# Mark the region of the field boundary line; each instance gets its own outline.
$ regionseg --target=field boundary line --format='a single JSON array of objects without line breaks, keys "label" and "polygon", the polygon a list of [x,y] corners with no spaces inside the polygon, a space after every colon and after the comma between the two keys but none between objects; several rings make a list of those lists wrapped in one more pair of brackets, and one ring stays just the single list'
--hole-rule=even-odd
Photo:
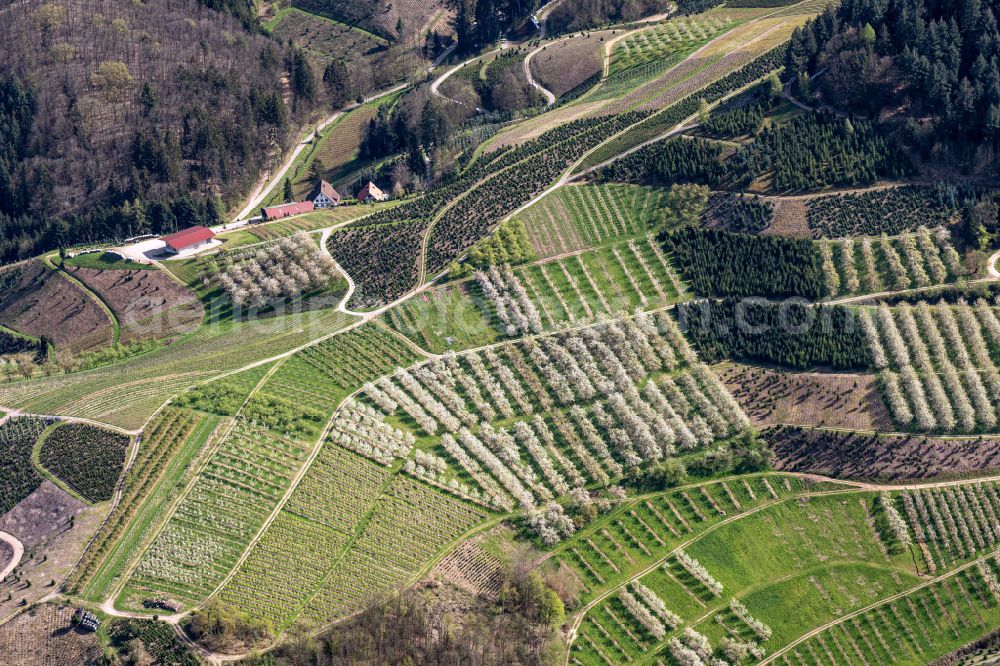
[{"label": "field boundary line", "polygon": [[[666,140],[695,128],[700,124],[691,122],[698,117],[699,111],[685,118],[665,132],[636,146],[630,148],[598,164],[578,172],[569,174],[567,183],[577,181],[599,169],[603,168],[648,146]],[[731,91],[708,105],[709,109],[715,109],[732,99],[766,80],[773,73],[780,70],[773,70],[767,74],[735,90]],[[583,160],[602,146],[614,140],[624,133],[619,133],[596,147],[583,156],[573,168],[579,167]],[[694,92],[692,96],[722,78],[721,77]],[[679,103],[691,96],[691,94],[677,101]],[[665,112],[675,105],[671,105],[662,110]],[[655,118],[655,114],[644,119]]]},{"label": "field boundary line", "polygon": [[[751,509],[728,517],[710,526],[698,534],[682,542],[657,559],[650,565],[631,575],[622,581],[610,587],[578,610],[566,634],[567,644],[572,645],[576,638],[579,628],[589,611],[618,591],[630,583],[643,577],[656,570],[669,559],[685,548],[727,525],[765,510],[798,498],[859,493],[865,490],[857,488],[848,488],[835,490],[798,493],[774,500],[770,500]],[[569,653],[564,664],[569,664]]]},{"label": "field boundary line", "polygon": [[[152,477],[153,483],[148,492],[137,499],[137,504],[131,518],[127,521],[120,537],[102,558],[98,560],[92,574],[86,579],[81,578],[78,596],[86,598],[86,591],[92,587],[105,571],[112,573],[115,569],[111,566],[115,555],[126,541],[130,539],[129,535],[135,530],[138,537],[142,534],[141,525],[137,525],[144,508],[153,504],[154,496],[166,481],[172,464],[183,456],[185,445],[183,441],[159,475]],[[205,444],[209,444],[214,433],[222,423],[223,417],[216,415],[204,415],[195,420],[187,437],[195,441],[202,429],[214,419],[215,423],[205,437]],[[100,534],[104,527],[118,507],[117,503],[109,512],[98,531],[88,544],[88,549]],[[122,478],[121,496],[115,501],[120,502],[127,487],[126,479],[128,471]],[[66,580],[73,575],[87,553],[86,549]],[[182,479],[186,466],[181,465],[176,480]],[[194,464],[198,459],[198,453],[189,456],[189,463]],[[138,445],[129,472],[139,451]],[[125,561],[130,561],[131,557],[126,552]],[[148,521],[147,526],[152,524],[156,521]]]},{"label": "field boundary line", "polygon": [[78,288],[101,308],[109,319],[113,329],[113,335],[112,346],[116,347],[120,344],[121,334],[121,324],[114,312],[103,298],[95,291],[80,280],[71,275],[63,268],[56,267],[51,261],[52,254],[43,257],[42,261],[49,268],[62,278],[67,280]]},{"label": "field boundary line", "polygon": [[[766,509],[803,497],[817,497],[889,491],[932,489],[1000,481],[1000,476],[902,485],[887,485],[837,479],[814,474],[782,471],[749,475],[740,475],[690,484],[630,498],[632,503],[678,491],[733,479],[767,476],[788,476],[809,480],[842,484],[849,487],[833,490],[794,493],[776,500],[771,500],[752,509],[726,518],[676,546],[652,564],[611,587],[577,610],[566,634],[567,645],[572,645],[588,612],[620,589],[654,571],[678,551],[687,547],[720,528]],[[916,591],[936,582],[954,575],[980,561],[1000,552],[996,550],[936,578],[908,589],[839,618],[802,636],[782,649],[773,653],[769,659],[762,661],[761,665],[768,663],[796,645],[832,625]],[[557,551],[553,551],[537,561],[536,565],[551,558]]]},{"label": "field boundary line", "polygon": [[420,356],[424,357],[424,361],[442,360],[445,356],[441,354],[436,354],[424,349],[417,343],[401,332],[397,330],[390,325],[385,323],[380,319],[375,319],[372,324],[379,328],[398,338],[398,339],[409,347]]},{"label": "field boundary line", "polygon": [[[219,594],[222,590],[235,576],[264,534],[281,512],[324,447],[335,422],[345,404],[363,389],[363,386],[342,399],[334,409],[312,450],[290,483],[288,487],[270,514],[244,550],[240,557],[230,568],[226,576],[206,598],[206,602]],[[205,602],[197,607],[202,608]]]},{"label": "field boundary line", "polygon": [[[88,500],[43,465],[41,461],[41,450],[49,436],[58,428],[66,424],[58,422],[50,425],[44,429],[32,446],[31,461],[34,467],[41,476],[52,483],[72,497],[83,503],[86,507],[91,507],[99,503]],[[130,449],[134,448],[135,436],[130,436]],[[124,475],[124,466],[121,474]],[[118,482],[123,477],[120,476]]]},{"label": "field boundary line", "polygon": [[282,359],[266,372],[246,398],[229,422],[219,433],[215,434],[214,441],[211,446],[207,448],[202,459],[197,464],[197,470],[193,472],[190,479],[176,499],[169,506],[162,521],[151,531],[141,552],[134,559],[126,571],[122,572],[120,583],[112,587],[110,595],[101,606],[104,611],[112,615],[117,611],[114,607],[114,602],[120,594],[151,545],[162,533],[180,505],[189,495],[194,485],[201,476],[215,453],[236,427],[240,416],[246,407],[264,385],[277,371],[284,363],[286,359]]},{"label": "field boundary line", "polygon": [[995,549],[975,559],[957,567],[946,573],[919,584],[909,589],[881,599],[864,607],[841,616],[825,623],[807,632],[778,650],[773,651],[769,656],[759,662],[760,666],[769,664],[804,642],[832,627],[861,615],[869,611],[890,603],[926,588],[951,578],[962,572],[990,559],[1000,553],[1000,549]]}]

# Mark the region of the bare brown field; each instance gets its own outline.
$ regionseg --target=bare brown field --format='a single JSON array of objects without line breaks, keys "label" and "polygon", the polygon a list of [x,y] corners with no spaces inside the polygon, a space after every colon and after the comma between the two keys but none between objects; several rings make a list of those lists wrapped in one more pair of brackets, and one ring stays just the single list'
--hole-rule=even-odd
[{"label": "bare brown field", "polygon": [[599,114],[619,113],[633,108],[654,111],[667,107],[729,73],[738,69],[768,50],[788,39],[795,28],[801,25],[808,19],[808,15],[763,19],[737,27],[704,46],[687,59],[656,79],[641,86],[615,102],[600,109]]},{"label": "bare brown field", "polygon": [[35,337],[47,336],[59,347],[77,352],[110,344],[113,339],[113,325],[106,313],[90,296],[81,290],[69,280],[46,267],[39,261],[32,261],[21,273],[20,278],[10,294],[0,304],[0,323],[21,333]]},{"label": "bare brown field", "polygon": [[6,541],[0,541],[0,570],[2,570],[10,563],[14,553],[12,546]]},{"label": "bare brown field", "polygon": [[808,224],[806,199],[798,198],[772,198],[768,199],[773,206],[774,216],[772,224],[764,233],[774,235],[802,238],[812,238],[813,234]]},{"label": "bare brown field", "polygon": [[[23,542],[25,549],[24,557],[12,576],[13,580],[0,586],[0,622],[19,610],[22,599],[34,603],[53,591],[53,580],[57,584],[66,577],[79,559],[87,543],[96,531],[104,515],[106,504],[96,507],[87,507],[47,480],[39,488],[0,519],[0,530],[7,531]],[[3,641],[0,637],[0,655],[4,655]],[[8,591],[12,600],[6,601]]]},{"label": "bare brown field", "polygon": [[561,125],[592,114],[606,103],[598,101],[594,102],[570,105],[535,117],[504,131],[488,146],[487,151],[491,151],[504,147],[514,147],[536,138],[547,131]]},{"label": "bare brown field", "polygon": [[80,666],[98,658],[101,653],[95,634],[75,629],[71,623],[74,607],[47,603],[23,613],[0,627],[0,653],[4,658],[5,663],[21,666]]},{"label": "bare brown field", "polygon": [[155,339],[187,333],[197,328],[204,316],[204,308],[194,292],[171,279],[163,271],[131,270],[105,270],[86,268],[74,268],[69,272],[99,295],[117,317],[122,327],[121,337],[124,343],[144,339]]},{"label": "bare brown field", "polygon": [[480,545],[481,537],[465,542],[439,562],[429,573],[429,578],[449,583],[468,593],[490,599],[496,599],[500,591],[502,580],[502,563],[498,557],[485,551]]},{"label": "bare brown field", "polygon": [[723,382],[740,403],[753,423],[758,426],[784,425],[815,426],[861,430],[885,430],[891,428],[891,419],[879,395],[873,375],[847,374],[797,373],[784,372],[758,367],[735,364],[720,366],[716,370]]},{"label": "bare brown field", "polygon": [[[87,543],[98,529],[108,504],[81,508],[80,503],[46,480],[33,494],[23,500],[21,504],[29,503],[22,522],[13,529],[1,528],[19,538],[24,544],[24,558],[13,572],[18,581],[6,586],[0,586],[0,622],[19,610],[18,604],[25,598],[30,605],[53,591],[53,580],[57,585],[67,576],[79,560]],[[19,509],[19,505],[8,513],[5,519]],[[4,601],[9,590],[12,597],[10,601]],[[0,646],[0,655],[4,653]]]},{"label": "bare brown field", "polygon": [[766,431],[763,435],[777,454],[776,468],[785,471],[820,474],[837,478],[900,482],[908,480],[962,478],[1000,473],[1000,441],[993,439],[948,439],[919,436],[877,435],[796,428],[776,428]]},{"label": "bare brown field", "polygon": [[50,481],[46,479],[36,490],[0,518],[0,529],[16,536],[29,551],[44,542],[57,537],[69,529],[69,519],[87,508],[84,503],[70,495]]},{"label": "bare brown field", "polygon": [[559,97],[579,86],[589,78],[601,73],[603,64],[603,52],[606,42],[613,37],[613,31],[602,31],[578,35],[549,45],[535,55],[531,62],[532,73],[539,83]]}]

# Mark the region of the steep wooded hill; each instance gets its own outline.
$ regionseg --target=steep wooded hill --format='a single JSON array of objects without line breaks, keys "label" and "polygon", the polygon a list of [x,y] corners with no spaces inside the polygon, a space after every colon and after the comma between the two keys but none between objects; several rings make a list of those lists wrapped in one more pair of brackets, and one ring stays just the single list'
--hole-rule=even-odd
[{"label": "steep wooded hill", "polygon": [[445,0],[293,0],[292,5],[312,13],[329,17],[341,22],[360,27],[389,39],[395,40],[413,36],[430,28],[433,23],[445,13],[446,4]]},{"label": "steep wooded hill", "polygon": [[789,72],[815,74],[815,80],[798,87],[803,97],[816,97],[820,102],[869,116],[882,115],[901,125],[901,138],[927,159],[951,161],[965,172],[976,170],[995,173],[998,142],[1000,138],[1000,45],[996,16],[1000,8],[998,0],[846,0],[836,9],[831,8],[794,34],[787,62]]},{"label": "steep wooded hill", "polygon": [[613,23],[634,21],[647,15],[665,11],[669,8],[668,0],[579,0],[575,2],[565,2],[556,6],[548,16],[549,29],[556,33],[569,32]]},{"label": "steep wooded hill", "polygon": [[165,0],[154,2],[117,2],[113,0],[59,0],[44,3],[0,1],[0,154],[0,263],[56,247],[172,229],[186,224],[216,221],[219,210],[236,202],[254,184],[262,165],[287,140],[291,104],[298,116],[307,112],[311,100],[294,98],[297,87],[282,85],[286,70],[293,70],[293,59],[281,44],[248,30],[240,1]]}]

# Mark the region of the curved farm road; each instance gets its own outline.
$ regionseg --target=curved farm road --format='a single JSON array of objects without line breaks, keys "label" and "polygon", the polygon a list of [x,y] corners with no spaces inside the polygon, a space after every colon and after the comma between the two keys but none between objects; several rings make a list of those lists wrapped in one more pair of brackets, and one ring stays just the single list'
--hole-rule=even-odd
[{"label": "curved farm road", "polygon": [[[494,54],[501,52],[510,45],[507,41],[503,40],[497,48],[464,61],[454,66],[446,71],[432,82],[430,88],[432,94],[462,106],[468,106],[464,102],[449,97],[439,91],[440,87],[446,80],[466,66],[479,61]],[[477,107],[476,112],[481,111]]]},{"label": "curved farm road", "polygon": [[998,554],[1000,550],[995,550],[950,571],[913,587],[877,601],[865,607],[841,616],[822,625],[804,634],[784,647],[774,651],[766,658],[759,662],[760,666],[772,663],[802,643],[832,627],[854,618],[870,610],[892,602],[948,579],[989,559]]},{"label": "curved farm road", "polygon": [[347,310],[347,305],[354,293],[356,288],[355,283],[347,271],[336,262],[329,250],[327,246],[327,242],[335,227],[329,227],[322,230],[320,241],[321,252],[330,257],[336,267],[345,277],[348,284],[348,288],[342,300],[338,305],[337,310],[346,314],[357,314]]},{"label": "curved farm road", "polygon": [[997,264],[1000,259],[1000,251],[990,256],[987,263],[988,276],[993,279],[1000,279],[1000,270],[997,269]]},{"label": "curved farm road", "polygon": [[0,572],[0,581],[5,578],[19,565],[24,553],[24,548],[22,543],[14,536],[6,532],[0,531],[0,540],[9,544],[13,550],[12,560]]},{"label": "curved farm road", "polygon": [[[439,91],[440,85],[462,68],[468,65],[508,48],[510,44],[506,39],[502,39],[497,48],[469,59],[449,69],[431,83],[432,94],[464,106],[464,102],[448,97]],[[551,0],[536,11],[534,18],[538,22],[539,32],[537,39],[544,40],[546,32],[546,22],[548,13],[564,0]],[[542,49],[541,45],[538,49],[527,56],[524,62],[524,68],[528,82],[546,97],[548,106],[554,104],[556,99],[554,95],[535,81],[530,72],[529,66],[530,58],[538,51]],[[447,52],[437,59],[431,69],[439,65],[456,47],[452,46]]]},{"label": "curved farm road", "polygon": [[546,105],[550,106],[556,103],[556,96],[534,79],[531,70],[530,64],[533,57],[546,47],[544,45],[538,47],[527,55],[523,61],[523,67],[526,78],[529,84],[541,93],[546,99]]}]

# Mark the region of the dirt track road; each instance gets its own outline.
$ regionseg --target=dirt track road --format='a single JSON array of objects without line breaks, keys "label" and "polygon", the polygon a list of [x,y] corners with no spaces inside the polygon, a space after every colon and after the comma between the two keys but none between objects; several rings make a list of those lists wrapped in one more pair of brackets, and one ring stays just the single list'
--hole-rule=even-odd
[{"label": "dirt track road", "polygon": [[22,543],[14,536],[6,532],[0,531],[0,540],[9,544],[13,550],[13,556],[10,562],[0,572],[0,580],[2,580],[7,576],[19,565],[24,553],[24,548]]}]

